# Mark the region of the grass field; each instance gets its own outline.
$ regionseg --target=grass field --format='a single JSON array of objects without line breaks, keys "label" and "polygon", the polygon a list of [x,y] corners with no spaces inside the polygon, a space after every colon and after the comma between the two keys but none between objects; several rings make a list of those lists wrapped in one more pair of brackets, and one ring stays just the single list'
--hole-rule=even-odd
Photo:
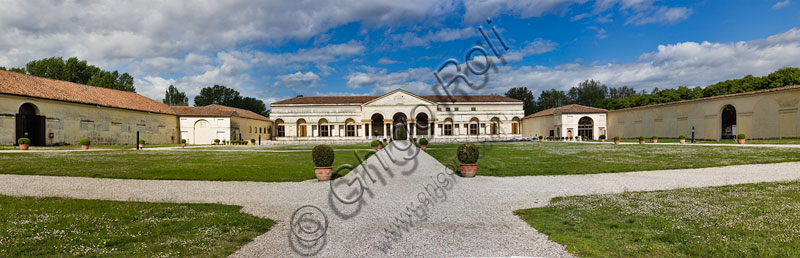
[{"label": "grass field", "polygon": [[566,246],[568,251],[580,257],[800,257],[800,182],[767,183],[662,191],[566,197],[553,199],[548,207],[514,211],[515,213],[540,232],[548,235],[551,240]]},{"label": "grass field", "polygon": [[214,204],[176,204],[44,198],[0,196],[0,257],[225,257],[231,254],[239,247],[267,231],[275,223],[271,220],[260,218],[240,212],[240,207]]},{"label": "grass field", "polygon": [[[137,179],[213,180],[226,181],[264,181],[268,182],[301,181],[315,178],[314,169],[310,151],[282,152],[247,151],[208,151],[188,150],[140,151],[130,150],[83,152],[40,152],[18,153],[0,153],[0,173],[7,174],[42,175]],[[358,164],[352,150],[340,150],[336,149],[334,167],[343,164]],[[357,151],[362,157],[368,151]]]},{"label": "grass field", "polygon": [[[76,150],[81,149],[81,145],[66,145],[64,146],[30,146],[29,148],[32,150]],[[134,149],[137,147],[134,145],[91,145],[90,148],[95,149],[112,149],[117,150],[130,149]],[[178,144],[155,144],[153,145],[145,145],[146,148],[165,147],[178,147],[182,145]],[[0,146],[0,150],[13,150],[18,149],[18,146],[6,145]]]},{"label": "grass field", "polygon": [[[661,145],[654,144],[644,145],[626,145],[546,142],[517,142],[513,143],[478,143],[481,156],[478,162],[478,175],[495,176],[555,175],[601,173],[709,167],[745,164],[752,164],[800,161],[800,149],[790,148],[768,148],[721,146]],[[456,152],[457,144],[446,144],[444,145],[431,145],[427,153],[451,168],[457,168]]]}]

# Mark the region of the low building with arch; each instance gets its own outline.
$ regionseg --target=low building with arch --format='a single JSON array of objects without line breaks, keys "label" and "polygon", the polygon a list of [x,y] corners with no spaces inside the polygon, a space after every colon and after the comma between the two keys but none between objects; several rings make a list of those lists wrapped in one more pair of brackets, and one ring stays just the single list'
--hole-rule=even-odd
[{"label": "low building with arch", "polygon": [[524,114],[521,101],[497,95],[443,96],[419,96],[401,89],[397,89],[381,96],[329,96],[297,97],[271,103],[271,116],[275,122],[275,139],[279,141],[362,141],[374,139],[388,139],[403,132],[409,137],[426,138],[432,141],[449,141],[475,139],[507,139],[522,137],[521,120]]},{"label": "low building with arch", "polygon": [[608,110],[575,104],[543,110],[525,117],[523,120],[523,135],[530,137],[536,137],[541,136],[546,137],[550,136],[557,137],[566,137],[572,139],[576,136],[586,136],[587,139],[596,140],[602,135],[606,134],[607,128],[606,123]]},{"label": "low building with arch", "polygon": [[224,140],[243,140],[247,141],[254,139],[259,145],[262,141],[271,140],[272,124],[271,120],[265,117],[248,110],[213,104],[206,106],[199,107],[177,106],[172,107],[176,112],[179,117],[179,121],[181,138],[186,140],[188,144],[212,144],[215,139]]}]

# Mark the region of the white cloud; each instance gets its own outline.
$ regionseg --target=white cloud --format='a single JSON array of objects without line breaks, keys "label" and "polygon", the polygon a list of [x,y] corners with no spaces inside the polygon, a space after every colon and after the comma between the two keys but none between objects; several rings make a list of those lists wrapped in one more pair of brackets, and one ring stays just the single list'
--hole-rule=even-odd
[{"label": "white cloud", "polygon": [[627,25],[631,24],[636,25],[643,25],[653,23],[668,24],[672,24],[686,19],[693,13],[692,9],[684,7],[666,7],[662,6],[651,10],[639,12],[627,19],[625,23]]},{"label": "white cloud", "polygon": [[304,73],[298,71],[297,73],[289,74],[278,76],[278,80],[274,85],[282,85],[292,87],[313,87],[321,78],[316,74],[312,72],[308,72]]},{"label": "white cloud", "polygon": [[[558,44],[552,41],[539,38],[532,42],[528,43],[522,48],[518,50],[514,49],[503,55],[506,61],[521,61],[524,57],[534,55],[550,52],[557,48]],[[487,49],[492,56],[491,50],[487,48]],[[494,59],[493,62],[497,63]]]},{"label": "white cloud", "polygon": [[562,15],[567,11],[568,7],[574,4],[581,4],[587,2],[587,0],[550,0],[528,1],[502,0],[487,1],[479,0],[464,0],[463,3],[466,11],[463,19],[465,23],[472,24],[484,22],[487,17],[495,17],[500,13],[516,15],[522,18],[538,17],[548,13],[554,13]]},{"label": "white cloud", "polygon": [[469,38],[477,35],[476,29],[469,27],[465,28],[461,29],[444,28],[437,31],[429,31],[424,35],[420,36],[412,32],[408,32],[392,36],[393,40],[400,42],[401,47],[427,46],[433,42],[444,42]]},{"label": "white cloud", "polygon": [[378,64],[393,64],[400,63],[400,61],[392,60],[388,58],[384,57],[383,57],[378,60]]},{"label": "white cloud", "polygon": [[774,4],[771,8],[774,9],[779,9],[784,7],[790,4],[790,0],[784,0],[786,1],[781,1]]},{"label": "white cloud", "polygon": [[602,28],[595,26],[590,26],[586,28],[596,32],[596,35],[595,35],[597,39],[603,39],[607,38],[606,30]]},{"label": "white cloud", "polygon": [[[511,87],[527,87],[537,92],[553,88],[565,90],[584,80],[594,79],[613,87],[628,86],[640,89],[665,88],[673,88],[679,86],[704,86],[720,81],[742,77],[749,74],[762,76],[780,68],[790,66],[800,66],[800,35],[800,29],[792,29],[786,32],[763,39],[731,43],[687,42],[658,46],[656,51],[642,54],[635,62],[619,64],[593,65],[582,65],[574,63],[551,67],[539,66],[529,66],[515,67],[498,65],[498,71],[489,72],[488,84],[480,90],[470,90],[465,86],[460,86],[472,94],[504,93]],[[431,69],[417,68],[392,73],[374,69],[363,72],[352,73],[348,78],[348,86],[373,87],[372,92],[378,94],[398,88],[407,89],[420,94],[434,94],[433,87],[434,80]]]}]

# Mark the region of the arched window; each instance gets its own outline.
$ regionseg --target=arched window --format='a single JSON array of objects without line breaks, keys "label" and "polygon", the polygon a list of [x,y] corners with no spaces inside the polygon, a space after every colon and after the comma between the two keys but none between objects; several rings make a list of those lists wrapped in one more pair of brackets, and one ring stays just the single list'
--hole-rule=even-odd
[{"label": "arched window", "polygon": [[285,128],[284,123],[282,119],[277,119],[275,122],[278,132],[277,130],[278,137],[285,137]]},{"label": "arched window", "polygon": [[475,117],[473,117],[470,121],[468,129],[468,134],[471,135],[479,135],[479,128],[478,130],[479,123],[479,119]]},{"label": "arched window", "polygon": [[306,121],[303,119],[299,119],[297,122],[297,136],[300,137],[307,137],[307,128]]},{"label": "arched window", "polygon": [[355,120],[353,119],[347,119],[345,122],[345,135],[349,137],[355,137],[356,135],[356,127]]},{"label": "arched window", "polygon": [[328,125],[328,121],[325,119],[323,118],[319,120],[319,125],[318,123],[319,129],[318,135],[321,137],[326,137],[330,136],[330,125]]},{"label": "arched window", "polygon": [[589,139],[594,139],[593,136],[593,120],[589,117],[583,117],[579,119],[578,126],[578,136],[584,137],[584,136]]}]

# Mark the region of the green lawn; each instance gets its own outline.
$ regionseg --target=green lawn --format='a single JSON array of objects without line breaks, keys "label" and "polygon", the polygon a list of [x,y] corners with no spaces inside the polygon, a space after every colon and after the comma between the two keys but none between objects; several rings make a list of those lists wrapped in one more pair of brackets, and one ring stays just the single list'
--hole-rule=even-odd
[{"label": "green lawn", "polygon": [[[800,161],[800,149],[790,148],[768,148],[721,146],[661,145],[654,144],[642,145],[621,145],[553,142],[515,142],[513,143],[478,143],[481,156],[478,162],[478,175],[491,176],[517,176],[604,173],[672,169],[695,168],[747,164],[771,163],[793,161]],[[457,144],[434,145],[429,146],[428,153],[444,164],[457,169],[456,150]]]},{"label": "green lawn", "polygon": [[[66,145],[64,146],[30,146],[29,148],[32,150],[74,150],[81,149],[81,145]],[[134,145],[91,145],[90,148],[95,149],[134,149],[137,147]],[[178,147],[182,145],[178,144],[155,144],[153,145],[145,145],[146,148],[165,147]],[[8,145],[0,145],[0,150],[13,150],[18,149],[18,146]]]},{"label": "green lawn", "polygon": [[[0,153],[0,174],[46,175],[138,179],[212,180],[227,181],[265,181],[269,182],[292,181],[301,181],[315,178],[314,167],[310,151],[288,152],[223,151],[188,150],[141,151],[129,150],[86,152],[54,152]],[[353,150],[336,150],[334,166],[346,164],[358,165]],[[357,151],[363,157],[368,151]],[[344,175],[346,171],[339,174]]]},{"label": "green lawn", "polygon": [[514,212],[538,231],[548,235],[551,240],[566,246],[570,253],[583,257],[800,257],[800,182],[767,183],[662,191],[566,197],[553,199],[548,207],[519,210]]},{"label": "green lawn", "polygon": [[240,212],[241,207],[215,204],[178,204],[85,200],[58,198],[44,198],[0,196],[0,257],[225,257],[231,254],[239,247],[270,229],[274,222],[269,219],[260,218]]}]

